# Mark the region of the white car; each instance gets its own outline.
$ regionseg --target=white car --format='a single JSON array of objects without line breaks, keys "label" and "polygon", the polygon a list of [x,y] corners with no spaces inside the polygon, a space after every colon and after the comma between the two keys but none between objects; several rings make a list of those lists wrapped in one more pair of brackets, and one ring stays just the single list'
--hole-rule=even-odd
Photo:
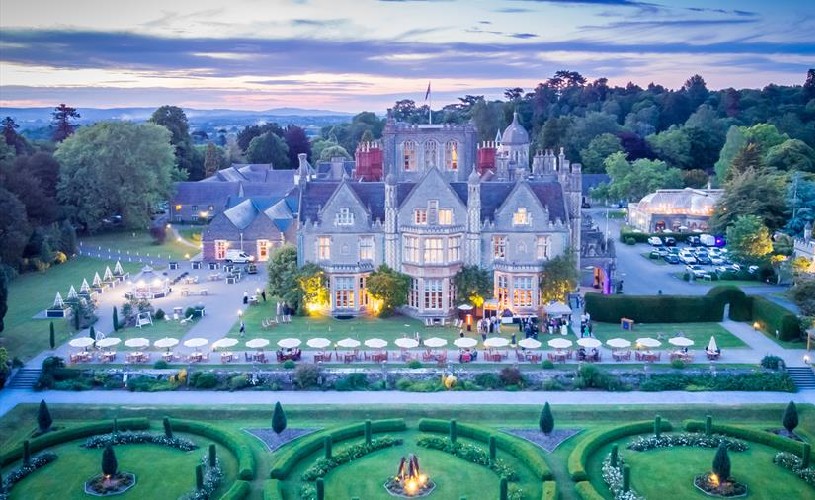
[{"label": "white car", "polygon": [[696,264],[697,260],[696,259],[692,254],[688,253],[680,253],[679,255],[679,259],[682,263],[690,265],[692,264]]},{"label": "white car", "polygon": [[662,239],[656,236],[652,236],[647,239],[648,243],[653,246],[662,246],[663,244]]},{"label": "white car", "polygon": [[719,266],[724,264],[724,259],[723,259],[719,256],[715,256],[711,255],[710,258],[711,264],[714,265]]},{"label": "white car", "polygon": [[694,277],[699,278],[703,278],[709,274],[707,270],[700,266],[696,265],[686,265],[686,271],[690,272]]}]

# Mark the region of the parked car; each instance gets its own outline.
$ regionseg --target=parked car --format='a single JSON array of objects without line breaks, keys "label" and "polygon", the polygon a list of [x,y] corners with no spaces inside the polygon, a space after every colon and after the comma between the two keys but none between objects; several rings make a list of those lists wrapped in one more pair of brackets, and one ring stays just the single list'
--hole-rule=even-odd
[{"label": "parked car", "polygon": [[665,236],[664,241],[665,246],[674,247],[676,246],[677,242],[675,238],[673,237],[666,237]]},{"label": "parked car", "polygon": [[678,258],[682,263],[690,265],[692,264],[696,264],[697,262],[696,258],[691,254],[687,253],[683,253],[685,254],[680,254]]},{"label": "parked car", "polygon": [[697,253],[696,258],[697,262],[702,265],[710,265],[712,262],[710,258],[707,253]]},{"label": "parked car", "polygon": [[754,274],[759,270],[759,266],[753,265],[752,265],[748,267],[747,270],[749,274]]},{"label": "parked car", "polygon": [[724,264],[726,265],[721,265],[714,268],[716,272],[721,273],[735,273],[739,271],[740,270],[739,266],[732,264]]},{"label": "parked car", "polygon": [[687,240],[688,244],[691,246],[701,246],[702,244],[699,236],[693,236],[689,236]]},{"label": "parked car", "polygon": [[719,256],[715,256],[711,255],[709,261],[710,259],[710,264],[717,266],[725,264],[725,260]]},{"label": "parked car", "polygon": [[703,234],[699,236],[701,243],[706,246],[711,247],[715,246],[716,242],[716,240],[715,236],[708,234]]},{"label": "parked car", "polygon": [[678,256],[671,253],[667,254],[663,258],[666,263],[675,265],[680,263],[680,260]]},{"label": "parked car", "polygon": [[226,251],[225,259],[227,263],[248,263],[254,260],[254,256],[251,256],[244,252],[240,250],[234,250],[230,249]]},{"label": "parked car", "polygon": [[708,271],[704,268],[698,265],[686,265],[686,271],[687,271],[697,278],[702,278],[709,275]]},{"label": "parked car", "polygon": [[663,242],[662,242],[661,238],[660,238],[656,236],[652,236],[647,239],[648,243],[653,246],[658,247],[658,246],[662,246]]}]

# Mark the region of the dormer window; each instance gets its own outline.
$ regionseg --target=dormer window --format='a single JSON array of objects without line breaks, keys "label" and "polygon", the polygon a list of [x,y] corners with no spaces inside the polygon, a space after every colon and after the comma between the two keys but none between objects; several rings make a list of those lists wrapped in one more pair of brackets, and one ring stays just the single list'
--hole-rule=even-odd
[{"label": "dormer window", "polygon": [[438,221],[439,225],[453,225],[453,209],[440,209],[438,212]]},{"label": "dormer window", "polygon": [[345,226],[354,224],[354,214],[349,207],[344,207],[339,210],[336,214],[335,224],[339,226]]},{"label": "dormer window", "polygon": [[427,217],[428,210],[423,208],[421,209],[414,209],[414,225],[426,225],[428,220]]},{"label": "dormer window", "polygon": [[529,225],[531,222],[531,217],[527,209],[521,206],[513,215],[513,225]]}]

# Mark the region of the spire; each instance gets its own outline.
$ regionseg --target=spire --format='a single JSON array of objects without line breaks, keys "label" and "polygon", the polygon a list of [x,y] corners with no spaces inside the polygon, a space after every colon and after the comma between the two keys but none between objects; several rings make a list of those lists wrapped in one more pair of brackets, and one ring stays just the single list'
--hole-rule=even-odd
[{"label": "spire", "polygon": [[480,180],[480,177],[478,173],[477,169],[475,165],[474,164],[470,174],[468,178],[468,183],[472,185],[473,184],[478,184]]}]

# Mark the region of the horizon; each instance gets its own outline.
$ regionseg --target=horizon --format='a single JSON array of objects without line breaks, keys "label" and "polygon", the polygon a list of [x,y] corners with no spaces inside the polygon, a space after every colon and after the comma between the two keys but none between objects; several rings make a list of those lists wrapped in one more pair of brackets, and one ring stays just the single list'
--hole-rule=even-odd
[{"label": "horizon", "polygon": [[0,2],[0,108],[50,107],[62,102],[77,108],[156,108],[167,103],[187,109],[261,112],[276,108],[297,108],[355,114],[366,109],[381,115],[398,100],[410,99],[423,106],[429,81],[434,110],[465,95],[483,95],[488,100],[502,99],[505,88],[522,87],[526,93],[561,69],[577,71],[590,80],[608,78],[610,86],[658,84],[676,90],[692,75],[701,74],[711,90],[730,88],[762,88],[769,84],[802,85],[815,60],[815,8],[809,2],[785,0],[771,4],[750,0],[722,8],[701,0],[682,0],[663,4],[628,0],[554,0],[468,1],[370,0],[355,2],[319,0],[278,0],[260,5],[244,0],[225,6],[214,0],[167,5],[157,0],[115,6],[96,0],[67,3],[50,0],[35,0],[25,3]]}]

